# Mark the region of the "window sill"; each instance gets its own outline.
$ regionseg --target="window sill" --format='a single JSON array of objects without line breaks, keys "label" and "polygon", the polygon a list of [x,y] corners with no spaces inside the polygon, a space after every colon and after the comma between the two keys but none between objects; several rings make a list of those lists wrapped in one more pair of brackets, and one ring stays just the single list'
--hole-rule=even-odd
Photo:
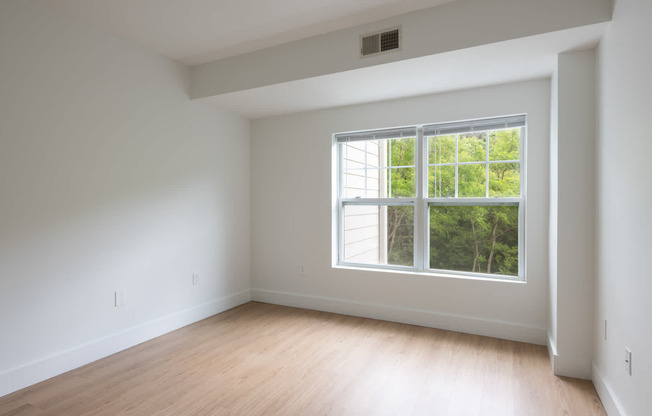
[{"label": "window sill", "polygon": [[467,280],[483,281],[503,283],[527,284],[527,279],[525,278],[510,276],[504,276],[488,277],[485,275],[476,275],[460,273],[451,273],[428,271],[419,271],[411,269],[403,269],[387,267],[371,267],[348,265],[340,264],[332,265],[332,269],[350,270],[366,272],[375,272],[395,274],[430,277],[441,278],[447,278]]}]

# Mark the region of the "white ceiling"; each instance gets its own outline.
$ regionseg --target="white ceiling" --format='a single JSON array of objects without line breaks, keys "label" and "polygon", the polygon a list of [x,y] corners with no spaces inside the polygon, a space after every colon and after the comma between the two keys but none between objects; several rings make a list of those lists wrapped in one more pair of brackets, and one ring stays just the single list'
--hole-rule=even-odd
[{"label": "white ceiling", "polygon": [[455,0],[34,0],[71,17],[79,19],[106,32],[119,36],[168,58],[192,65],[208,62],[358,25],[364,24],[409,12],[448,3]]},{"label": "white ceiling", "polygon": [[[363,24],[405,13],[451,2],[456,0],[130,0],[33,0],[67,15],[149,49],[163,56],[192,65],[262,49],[284,43]],[[596,46],[607,25],[598,24],[525,38],[306,79],[224,94],[198,100],[220,108],[254,118],[449,91],[550,76],[555,68],[556,54],[565,51]]]}]

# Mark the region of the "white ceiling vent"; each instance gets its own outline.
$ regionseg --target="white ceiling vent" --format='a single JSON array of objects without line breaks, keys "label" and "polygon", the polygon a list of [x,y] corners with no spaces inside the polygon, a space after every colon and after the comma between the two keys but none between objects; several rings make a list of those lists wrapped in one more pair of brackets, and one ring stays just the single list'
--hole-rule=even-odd
[{"label": "white ceiling vent", "polygon": [[360,52],[362,57],[379,54],[386,52],[395,51],[400,49],[401,33],[401,27],[390,29],[386,29],[382,31],[374,33],[363,35],[360,38]]}]

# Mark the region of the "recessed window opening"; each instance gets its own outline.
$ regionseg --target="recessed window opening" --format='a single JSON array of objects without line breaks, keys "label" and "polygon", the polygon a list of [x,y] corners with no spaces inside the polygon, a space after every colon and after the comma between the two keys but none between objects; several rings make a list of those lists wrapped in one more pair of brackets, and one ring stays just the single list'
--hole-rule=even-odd
[{"label": "recessed window opening", "polygon": [[388,129],[336,134],[337,156],[338,264],[342,265],[499,278],[524,279],[524,228],[523,145],[526,129],[526,116],[520,115],[459,122],[431,124]]}]

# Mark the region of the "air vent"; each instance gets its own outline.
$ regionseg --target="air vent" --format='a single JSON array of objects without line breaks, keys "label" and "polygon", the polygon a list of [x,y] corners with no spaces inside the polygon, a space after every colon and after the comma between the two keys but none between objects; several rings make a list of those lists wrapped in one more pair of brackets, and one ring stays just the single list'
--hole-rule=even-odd
[{"label": "air vent", "polygon": [[387,29],[380,32],[364,35],[360,39],[360,52],[363,57],[401,49],[400,48],[400,28],[393,29]]}]

